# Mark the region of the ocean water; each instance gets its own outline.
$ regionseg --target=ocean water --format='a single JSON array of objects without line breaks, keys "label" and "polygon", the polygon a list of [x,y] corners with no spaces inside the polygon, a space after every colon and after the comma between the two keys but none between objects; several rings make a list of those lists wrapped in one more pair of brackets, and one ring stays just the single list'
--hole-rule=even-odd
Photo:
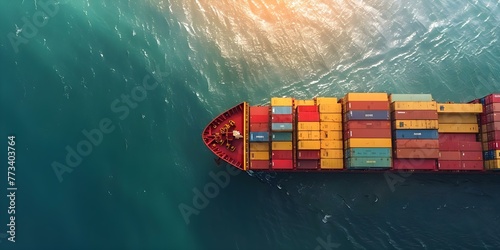
[{"label": "ocean water", "polygon": [[[244,100],[254,104],[265,104],[271,96],[292,96],[298,98],[311,98],[315,96],[341,96],[348,92],[361,91],[404,93],[430,93],[437,101],[467,101],[500,90],[500,1],[450,1],[341,0],[281,1],[253,0],[246,1],[208,0],[88,1],[23,0],[3,2],[0,15],[0,149],[0,249],[249,249],[500,249],[499,175],[433,175],[421,174],[389,176],[382,174],[234,173],[216,164],[200,138],[201,129],[217,114]],[[7,174],[7,135],[15,135],[16,162],[15,243],[8,240],[10,219]]]}]

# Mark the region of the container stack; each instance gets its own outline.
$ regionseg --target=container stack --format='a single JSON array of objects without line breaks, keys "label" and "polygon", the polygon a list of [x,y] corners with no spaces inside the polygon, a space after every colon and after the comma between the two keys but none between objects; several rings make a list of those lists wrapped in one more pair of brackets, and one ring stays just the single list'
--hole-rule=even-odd
[{"label": "container stack", "polygon": [[309,102],[297,106],[296,110],[298,126],[297,133],[297,158],[296,165],[297,169],[311,170],[319,168],[320,152],[320,116],[317,105],[315,105],[314,100],[308,100]]},{"label": "container stack", "polygon": [[436,161],[439,157],[438,124],[438,115],[436,109],[436,103],[430,94],[391,94],[390,99],[391,104],[392,124],[394,131],[394,154],[393,169],[402,170],[436,170]]},{"label": "container stack", "polygon": [[389,104],[388,95],[385,93],[349,93],[342,99],[344,122],[344,132],[345,164],[347,169],[381,169],[390,168],[392,164],[391,149],[392,151]]},{"label": "container stack", "polygon": [[271,108],[272,112],[271,131],[272,142],[271,151],[271,163],[272,169],[293,169],[293,119],[293,98],[271,98]]},{"label": "container stack", "polygon": [[321,169],[344,169],[344,163],[343,158],[344,156],[342,138],[342,104],[337,102],[337,98],[331,97],[316,97],[316,103],[319,107],[320,125],[320,148],[321,146],[320,155],[321,153],[320,166]]},{"label": "container stack", "polygon": [[484,160],[485,169],[490,170],[500,170],[500,94],[491,94],[481,99],[481,104],[483,104],[483,112],[480,116],[481,131],[481,135]]},{"label": "container stack", "polygon": [[270,136],[269,129],[269,116],[270,106],[251,106],[249,110],[250,114],[249,129],[250,133],[249,144],[250,164],[249,168],[252,170],[258,170],[269,169],[270,165],[270,159],[269,140]]},{"label": "container stack", "polygon": [[438,169],[441,170],[457,171],[468,170],[483,170],[483,155],[481,142],[478,139],[479,128],[477,115],[482,113],[482,105],[475,103],[462,104],[446,103],[437,103],[437,110],[439,117],[439,152]]}]

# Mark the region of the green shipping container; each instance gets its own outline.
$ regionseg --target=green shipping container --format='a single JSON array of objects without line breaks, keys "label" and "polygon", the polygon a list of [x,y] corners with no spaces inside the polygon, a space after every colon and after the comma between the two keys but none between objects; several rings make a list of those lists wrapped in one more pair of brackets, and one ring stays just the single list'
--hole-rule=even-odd
[{"label": "green shipping container", "polygon": [[272,133],[272,141],[292,141],[292,133],[290,132],[276,132]]},{"label": "green shipping container", "polygon": [[431,94],[391,94],[390,97],[390,101],[391,103],[396,101],[407,102],[421,101],[426,102],[433,101]]},{"label": "green shipping container", "polygon": [[346,150],[346,157],[377,157],[384,158],[391,157],[392,155],[392,148],[350,148]]},{"label": "green shipping container", "polygon": [[378,168],[383,169],[392,167],[391,166],[392,158],[390,157],[385,157],[381,158],[375,157],[356,157],[352,158],[347,158],[346,165],[348,169],[371,168]]}]

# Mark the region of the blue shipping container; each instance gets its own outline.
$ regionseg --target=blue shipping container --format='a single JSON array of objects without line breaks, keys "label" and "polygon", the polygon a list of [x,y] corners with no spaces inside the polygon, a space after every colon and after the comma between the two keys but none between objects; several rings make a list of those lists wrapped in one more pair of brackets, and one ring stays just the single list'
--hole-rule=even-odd
[{"label": "blue shipping container", "polygon": [[275,141],[292,141],[292,133],[290,132],[279,132],[277,133],[272,133],[272,140]]},{"label": "blue shipping container", "polygon": [[250,142],[256,142],[269,141],[269,132],[250,132]]},{"label": "blue shipping container", "polygon": [[494,154],[492,154],[491,150],[489,151],[483,151],[483,160],[493,160]]},{"label": "blue shipping container", "polygon": [[489,150],[488,153],[489,160],[493,160],[498,158],[496,154],[496,150]]},{"label": "blue shipping container", "polygon": [[388,109],[387,111],[383,110],[352,110],[354,111],[349,111],[347,114],[347,120],[390,120],[390,112]]},{"label": "blue shipping container", "polygon": [[272,107],[272,114],[292,114],[292,107],[288,107],[282,106],[284,107],[279,106],[281,107]]},{"label": "blue shipping container", "polygon": [[392,148],[350,148],[346,150],[346,157],[379,157],[384,158],[391,157],[392,155]]},{"label": "blue shipping container", "polygon": [[395,130],[395,138],[398,139],[437,139],[439,138],[438,134],[438,130]]},{"label": "blue shipping container", "polygon": [[392,158],[388,157],[355,157],[353,158],[347,158],[346,165],[348,169],[371,168],[379,169],[383,169],[390,168],[392,164]]},{"label": "blue shipping container", "polygon": [[272,123],[272,131],[292,131],[292,123]]}]

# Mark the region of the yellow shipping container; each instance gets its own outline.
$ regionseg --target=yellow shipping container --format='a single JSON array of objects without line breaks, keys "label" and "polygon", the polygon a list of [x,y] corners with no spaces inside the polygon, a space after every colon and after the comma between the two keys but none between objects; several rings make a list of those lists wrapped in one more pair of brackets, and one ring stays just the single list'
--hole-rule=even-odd
[{"label": "yellow shipping container", "polygon": [[320,126],[321,130],[327,131],[330,130],[339,131],[337,130],[342,130],[342,123],[340,122],[320,122]]},{"label": "yellow shipping container", "polygon": [[398,110],[436,110],[437,105],[435,101],[430,101],[432,102],[395,102],[391,103],[391,110],[397,111]]},{"label": "yellow shipping container", "polygon": [[500,169],[500,161],[498,160],[492,160],[488,161],[490,162],[490,169],[495,170],[496,170]]},{"label": "yellow shipping container", "polygon": [[249,143],[250,149],[250,151],[269,151],[269,143],[267,142],[251,142]]},{"label": "yellow shipping container", "polygon": [[330,159],[339,158],[343,158],[344,154],[343,155],[343,150],[335,149],[321,149],[321,158]]},{"label": "yellow shipping container", "polygon": [[298,141],[298,149],[301,150],[319,150],[321,146],[321,144],[319,140],[314,140],[316,141]]},{"label": "yellow shipping container", "polygon": [[439,124],[438,132],[441,133],[478,133],[479,131],[478,124]]},{"label": "yellow shipping container", "polygon": [[437,129],[438,127],[438,120],[395,120],[393,123],[393,128],[396,129]]},{"label": "yellow shipping container", "polygon": [[485,160],[484,163],[484,167],[486,170],[490,170],[491,168],[491,161],[489,160]]},{"label": "yellow shipping container", "polygon": [[293,104],[293,98],[287,98],[289,97],[284,98],[272,97],[271,100],[271,106],[292,106]]},{"label": "yellow shipping container", "polygon": [[343,159],[341,158],[339,159],[321,159],[320,162],[320,168],[323,169],[343,169]]},{"label": "yellow shipping container", "polygon": [[342,140],[342,132],[341,130],[331,131],[333,130],[323,131],[325,130],[321,131],[320,139],[323,140]]},{"label": "yellow shipping container", "polygon": [[323,122],[327,122],[329,121],[334,122],[342,122],[342,115],[341,113],[335,114],[328,114],[320,113],[320,121]]},{"label": "yellow shipping container", "polygon": [[295,100],[295,106],[313,106],[315,105],[315,101],[313,100]]},{"label": "yellow shipping container", "polygon": [[337,98],[333,97],[315,97],[317,105],[328,104],[337,104]]},{"label": "yellow shipping container", "polygon": [[293,149],[292,142],[272,142],[272,150],[291,150]]},{"label": "yellow shipping container", "polygon": [[349,93],[345,95],[345,99],[344,102],[353,101],[388,101],[388,94],[386,93]]},{"label": "yellow shipping container", "polygon": [[340,103],[336,103],[334,104],[323,104],[319,106],[319,112],[322,113],[326,113],[330,114],[332,113],[334,114],[343,112],[342,111],[342,106]]},{"label": "yellow shipping container", "polygon": [[298,131],[298,140],[320,140],[320,131],[306,131],[300,130],[302,131]]},{"label": "yellow shipping container", "polygon": [[298,130],[320,130],[320,123],[318,122],[298,122],[298,127],[297,125]]},{"label": "yellow shipping container", "polygon": [[482,104],[477,104],[457,103],[438,103],[437,106],[437,112],[440,113],[482,113]]},{"label": "yellow shipping container", "polygon": [[487,131],[486,124],[482,124],[484,125],[481,125],[481,132],[486,132]]},{"label": "yellow shipping container", "polygon": [[343,141],[339,140],[322,140],[321,143],[321,149],[342,149],[343,147]]},{"label": "yellow shipping container", "polygon": [[264,151],[266,152],[250,152],[250,159],[253,160],[269,160],[269,151]]},{"label": "yellow shipping container", "polygon": [[477,116],[476,114],[468,113],[440,113],[438,116],[438,120],[440,124],[466,124],[477,123]]},{"label": "yellow shipping container", "polygon": [[488,145],[487,141],[483,141],[485,142],[482,142],[482,147],[484,151],[488,150]]},{"label": "yellow shipping container", "polygon": [[487,142],[488,141],[487,134],[488,133],[482,133],[481,136],[481,141],[483,142]]},{"label": "yellow shipping container", "polygon": [[381,147],[385,148],[392,147],[392,146],[391,138],[384,139],[386,138],[352,138],[347,140],[348,141],[347,143],[348,147],[354,148],[355,147],[367,147],[371,148],[372,147]]}]

